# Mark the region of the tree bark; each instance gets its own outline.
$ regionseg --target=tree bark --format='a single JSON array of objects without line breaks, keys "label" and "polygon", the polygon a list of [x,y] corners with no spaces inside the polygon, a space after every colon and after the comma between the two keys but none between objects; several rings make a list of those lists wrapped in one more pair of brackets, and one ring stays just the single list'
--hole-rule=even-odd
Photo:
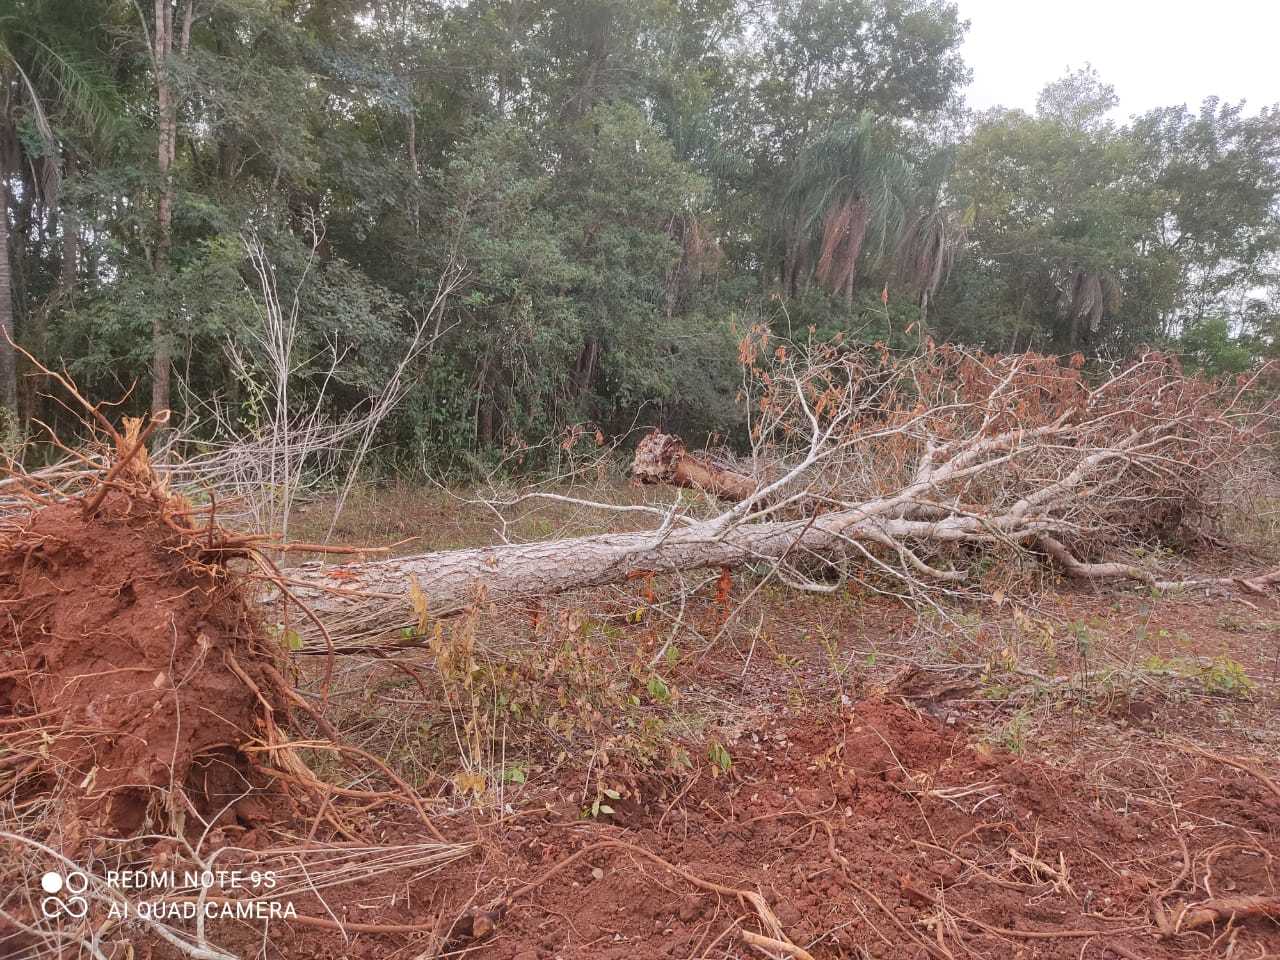
[{"label": "tree bark", "polygon": [[[164,276],[169,272],[172,232],[173,205],[176,191],[172,169],[176,155],[178,100],[170,75],[170,60],[175,42],[173,21],[174,13],[170,0],[155,0],[155,21],[153,37],[153,65],[156,75],[157,111],[157,161],[161,184],[157,207],[157,239],[152,267],[157,275]],[[172,345],[170,331],[163,310],[157,312],[153,321],[153,350],[151,408],[153,417],[171,408]],[[184,56],[188,51],[194,15],[194,0],[186,0],[178,48]]]},{"label": "tree bark", "polygon": [[420,205],[418,191],[420,184],[420,167],[417,149],[416,108],[412,103],[408,112],[407,146],[409,163],[413,174],[413,180],[410,205],[410,218],[415,236],[421,236]]},{"label": "tree bark", "polygon": [[588,336],[581,350],[573,371],[573,377],[575,393],[575,399],[580,403],[590,387],[594,377],[599,357],[600,347],[599,340],[593,336]]},{"label": "tree bark", "polygon": [[0,168],[0,402],[15,424],[17,415],[17,394],[16,355],[12,343],[15,337],[11,263],[9,249],[8,192],[8,181],[4,170]]},{"label": "tree bark", "polygon": [[69,300],[74,295],[78,274],[78,258],[80,242],[79,221],[74,211],[64,206],[62,213],[62,242],[59,287],[59,297]]},{"label": "tree bark", "polygon": [[[324,624],[338,651],[355,652],[362,642],[393,636],[392,645],[406,643],[400,631],[417,623],[423,615],[445,617],[479,601],[549,596],[573,590],[623,583],[645,574],[668,574],[780,561],[806,553],[833,559],[862,553],[867,546],[890,542],[970,542],[988,539],[994,525],[988,517],[952,514],[935,520],[876,516],[877,507],[890,497],[851,509],[793,520],[748,523],[724,528],[709,520],[679,528],[442,551],[403,558],[323,567],[313,563],[288,570],[286,584],[293,599],[304,603],[312,615]],[[1077,577],[1139,580],[1158,590],[1216,586],[1264,594],[1280,583],[1280,568],[1250,577],[1212,577],[1173,581],[1156,579],[1148,572],[1126,564],[1088,564],[1078,561],[1050,535],[1018,532],[1010,539],[1043,549],[1069,574]],[[966,571],[941,571],[920,565],[922,575],[952,582],[968,578]],[[308,652],[323,652],[325,642],[310,626],[295,621],[308,641]]]},{"label": "tree bark", "polygon": [[[744,524],[721,532],[710,523],[699,523],[670,531],[595,535],[559,540],[435,552],[411,557],[327,567],[308,565],[287,570],[289,590],[335,633],[345,640],[381,636],[416,622],[411,590],[416,583],[433,615],[448,614],[481,598],[492,600],[551,595],[571,590],[625,582],[639,572],[670,573],[780,559],[794,551],[811,551],[834,557],[847,551],[865,523],[852,511],[799,520]],[[934,523],[899,520],[899,525],[943,538],[960,539],[978,523],[969,517]]]}]

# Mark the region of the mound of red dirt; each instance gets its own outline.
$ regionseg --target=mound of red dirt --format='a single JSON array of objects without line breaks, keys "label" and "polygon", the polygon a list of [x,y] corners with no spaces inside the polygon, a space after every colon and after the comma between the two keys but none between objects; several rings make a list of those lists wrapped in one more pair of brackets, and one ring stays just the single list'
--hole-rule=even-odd
[{"label": "mound of red dirt", "polygon": [[[768,903],[789,939],[817,958],[1027,957],[1054,958],[1177,957],[1229,929],[1230,913],[1202,907],[1274,895],[1280,880],[1280,805],[1253,776],[1188,758],[1157,783],[1145,758],[1111,762],[1106,781],[986,749],[958,729],[891,702],[871,701],[837,715],[783,717],[731,740],[732,774],[713,776],[710,766],[675,788],[654,783],[614,802],[614,815],[584,820],[577,802],[507,818],[484,845],[483,862],[469,859],[426,881],[390,875],[319,902],[297,901],[299,913],[321,916],[326,906],[345,922],[401,926],[401,931],[342,941],[340,934],[294,927],[285,956],[382,958],[395,951],[454,950],[488,960],[655,960],[672,957],[746,958],[765,955],[740,940],[740,930],[761,931],[759,912],[731,891],[758,893]],[[1280,926],[1256,912],[1230,922],[1230,934],[1245,956],[1274,955],[1280,947]]]},{"label": "mound of red dirt", "polygon": [[[1102,788],[1077,772],[1054,769],[972,745],[963,733],[901,706],[868,701],[828,723],[798,717],[745,735],[732,744],[733,779],[702,775],[679,796],[615,802],[617,823],[523,823],[507,838],[520,844],[510,873],[534,877],[572,851],[608,835],[655,853],[669,864],[716,884],[763,893],[792,941],[819,957],[1050,957],[1179,956],[1204,933],[1222,933],[1227,914],[1211,929],[1159,938],[1152,904],[1175,919],[1178,909],[1217,896],[1274,895],[1280,880],[1280,806],[1254,778],[1217,768],[1214,787],[1188,767],[1184,792],[1154,800],[1140,763],[1130,769],[1134,783]],[[621,848],[604,848],[562,870],[511,904],[495,938],[474,955],[514,960],[755,956],[730,928],[760,929],[749,906],[692,885],[672,870]],[[1280,949],[1280,927],[1268,920],[1239,918],[1236,940],[1255,955]],[[1202,886],[1206,861],[1212,863],[1212,892]]]},{"label": "mound of red dirt", "polygon": [[217,550],[206,551],[157,504],[113,492],[91,516],[80,500],[39,509],[0,542],[0,743],[11,750],[10,777],[0,776],[0,790],[28,799],[54,798],[62,851],[72,853],[79,837],[181,832],[183,823],[200,830],[199,818],[244,827],[261,818],[264,780],[248,761],[245,747],[262,739],[271,714],[280,711],[277,660],[249,609],[237,578],[229,574]]}]

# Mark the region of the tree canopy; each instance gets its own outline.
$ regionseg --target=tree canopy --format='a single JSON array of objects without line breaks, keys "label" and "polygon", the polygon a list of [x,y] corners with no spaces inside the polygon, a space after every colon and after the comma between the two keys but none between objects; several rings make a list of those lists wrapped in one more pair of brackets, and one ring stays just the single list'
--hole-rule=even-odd
[{"label": "tree canopy", "polygon": [[[1211,372],[1240,371],[1275,351],[1280,307],[1280,109],[1213,100],[1118,119],[1115,92],[1089,68],[1046,86],[1034,111],[966,109],[965,21],[946,0],[469,0],[457,3],[404,0],[13,0],[0,23],[0,326],[49,366],[64,365],[93,396],[124,397],[126,411],[217,403],[234,418],[254,417],[263,298],[243,239],[262,242],[282,292],[297,292],[302,361],[294,373],[300,393],[341,409],[369,398],[401,360],[404,342],[431,316],[440,336],[407,369],[408,395],[382,432],[388,456],[439,466],[535,442],[569,424],[591,422],[607,434],[644,421],[693,437],[741,424],[737,341],[755,325],[916,347],[932,338],[1005,351],[1038,350],[1105,361],[1156,344]],[[0,400],[10,436],[62,416],[21,354],[0,348]],[[432,312],[442,276],[461,276],[438,315]],[[343,358],[331,377],[323,355]]]}]

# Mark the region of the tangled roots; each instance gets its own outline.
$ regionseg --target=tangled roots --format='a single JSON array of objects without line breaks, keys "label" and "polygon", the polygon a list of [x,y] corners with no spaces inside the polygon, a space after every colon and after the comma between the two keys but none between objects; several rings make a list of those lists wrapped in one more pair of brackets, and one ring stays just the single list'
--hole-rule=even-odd
[{"label": "tangled roots", "polygon": [[94,839],[162,833],[183,837],[213,827],[244,832],[264,823],[285,797],[270,767],[295,759],[281,744],[276,725],[288,720],[280,647],[267,638],[248,601],[244,580],[232,561],[245,555],[243,543],[210,522],[201,526],[189,504],[158,482],[147,461],[138,421],[117,435],[113,465],[78,495],[39,502],[21,519],[10,518],[0,540],[0,809],[34,838],[57,836],[57,845],[68,854],[94,846]]}]

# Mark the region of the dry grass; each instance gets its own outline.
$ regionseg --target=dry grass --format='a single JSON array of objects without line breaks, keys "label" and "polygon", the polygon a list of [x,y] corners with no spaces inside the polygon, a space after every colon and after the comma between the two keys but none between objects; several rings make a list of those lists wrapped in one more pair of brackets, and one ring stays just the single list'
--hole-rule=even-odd
[{"label": "dry grass", "polygon": [[[335,540],[352,544],[390,546],[394,556],[491,544],[505,538],[511,541],[528,541],[601,532],[602,521],[611,529],[627,529],[625,519],[588,513],[567,504],[549,501],[531,501],[508,513],[505,524],[481,498],[491,492],[470,488],[447,490],[396,479],[385,483],[365,483],[355,487],[334,530]],[[568,495],[588,493],[593,497],[617,505],[650,504],[670,499],[670,492],[634,487],[620,479],[612,478],[591,487],[564,486],[556,491]],[[305,503],[297,509],[293,523],[294,538],[302,542],[324,540],[332,514],[333,497],[325,497]]]}]

